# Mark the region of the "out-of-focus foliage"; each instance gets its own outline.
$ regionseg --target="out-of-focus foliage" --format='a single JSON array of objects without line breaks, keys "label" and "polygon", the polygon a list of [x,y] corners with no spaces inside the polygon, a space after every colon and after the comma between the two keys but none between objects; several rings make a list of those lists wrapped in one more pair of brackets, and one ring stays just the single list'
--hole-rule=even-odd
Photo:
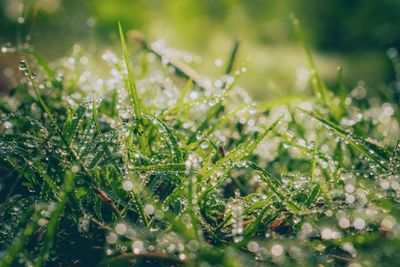
[{"label": "out-of-focus foliage", "polygon": [[[283,94],[292,93],[296,82],[296,76],[306,65],[296,38],[290,26],[289,14],[293,12],[297,14],[303,26],[308,41],[319,55],[319,68],[330,83],[334,82],[336,66],[343,65],[348,81],[353,84],[360,80],[365,80],[373,92],[382,82],[393,80],[393,72],[384,51],[392,47],[400,48],[400,15],[400,2],[395,0],[336,1],[332,0],[322,1],[300,0],[269,1],[255,0],[250,1],[224,0],[189,1],[183,0],[117,0],[113,1],[99,0],[80,1],[76,0],[4,0],[0,5],[0,42],[7,43],[23,42],[25,37],[31,32],[31,41],[39,51],[49,57],[56,58],[68,52],[75,42],[83,43],[92,52],[98,51],[102,47],[114,44],[117,39],[115,27],[117,21],[121,21],[126,28],[140,29],[150,41],[162,37],[171,46],[193,52],[203,57],[205,61],[200,70],[205,74],[212,75],[216,72],[210,68],[216,59],[222,56],[229,48],[233,38],[238,38],[242,43],[242,61],[248,61],[250,71],[259,78],[257,83],[249,77],[244,77],[241,83],[249,89],[253,95],[263,98],[279,96]],[[26,22],[22,25],[18,25],[17,20],[21,15]],[[47,45],[49,40],[58,40],[58,45]]]}]

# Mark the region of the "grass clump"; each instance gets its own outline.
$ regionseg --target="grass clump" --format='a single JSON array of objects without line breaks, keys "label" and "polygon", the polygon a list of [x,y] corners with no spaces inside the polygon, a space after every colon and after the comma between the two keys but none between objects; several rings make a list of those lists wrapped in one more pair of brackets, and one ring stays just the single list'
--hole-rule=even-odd
[{"label": "grass clump", "polygon": [[314,95],[290,97],[256,104],[235,82],[242,73],[235,59],[240,45],[235,41],[225,73],[215,81],[198,74],[157,43],[151,44],[139,39],[146,57],[135,55],[132,63],[121,25],[122,61],[109,50],[102,55],[110,74],[99,77],[81,47],[76,46],[72,55],[53,67],[31,49],[20,51],[24,58],[20,65],[21,79],[1,101],[0,151],[2,186],[0,232],[1,266],[70,266],[75,265],[124,266],[128,265],[147,266],[244,266],[250,263],[255,265],[310,266],[391,266],[399,261],[399,245],[400,146],[397,140],[399,111],[397,104],[383,98],[368,101],[356,93],[366,88],[357,87],[352,91],[346,90],[340,70],[337,89],[328,89],[317,72],[310,51],[306,49],[311,68]]}]

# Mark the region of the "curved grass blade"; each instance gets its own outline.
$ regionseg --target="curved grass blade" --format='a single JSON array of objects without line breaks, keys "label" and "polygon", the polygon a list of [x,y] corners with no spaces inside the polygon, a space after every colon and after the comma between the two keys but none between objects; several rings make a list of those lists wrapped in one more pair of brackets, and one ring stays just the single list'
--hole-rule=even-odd
[{"label": "curved grass blade", "polygon": [[264,204],[267,205],[264,207],[255,220],[245,227],[243,235],[245,236],[243,237],[248,237],[252,235],[257,232],[257,231],[261,225],[261,222],[264,217],[265,213],[267,212],[270,207],[268,206],[269,202]]},{"label": "curved grass blade", "polygon": [[216,162],[211,168],[201,175],[205,180],[214,173],[217,169],[221,167],[225,164],[231,161],[233,163],[238,162],[254,149],[266,136],[270,131],[272,131],[278,123],[281,120],[282,116],[276,120],[267,128],[253,140],[247,139],[241,143],[236,147],[230,151],[227,155]]},{"label": "curved grass blade", "polygon": [[168,142],[168,144],[170,148],[173,159],[174,157],[175,162],[179,163],[183,162],[182,153],[179,147],[177,138],[176,137],[173,133],[172,131],[165,123],[155,116],[148,114],[148,116],[152,122],[156,123],[163,131],[164,132]]},{"label": "curved grass blade", "polygon": [[290,212],[294,214],[298,214],[302,209],[296,202],[292,200],[288,193],[284,190],[278,179],[276,178],[271,174],[267,171],[262,168],[258,167],[255,163],[251,162],[246,162],[247,165],[251,168],[257,171],[261,174],[261,179],[266,183],[268,187],[272,192],[284,205]]},{"label": "curved grass blade", "polygon": [[237,114],[242,111],[252,106],[252,104],[249,104],[242,106],[230,112],[219,119],[218,122],[204,132],[205,135],[209,135],[221,126],[231,119]]},{"label": "curved grass blade", "polygon": [[145,131],[144,132],[143,117],[142,119],[143,113],[143,107],[137,93],[137,88],[132,68],[132,64],[129,53],[127,49],[124,35],[121,24],[118,24],[119,28],[120,42],[121,42],[122,50],[123,57],[127,72],[127,85],[129,98],[134,112],[135,117],[138,122],[137,128],[139,136],[141,147],[148,155],[151,151],[150,148]]},{"label": "curved grass blade", "polygon": [[375,152],[376,146],[370,146],[366,148],[357,140],[361,140],[361,138],[359,137],[355,137],[339,126],[332,122],[331,122],[319,115],[314,112],[309,111],[299,108],[301,111],[318,120],[321,122],[330,129],[332,129],[336,135],[337,135],[347,142],[348,144],[367,158],[371,160],[381,167],[382,169],[387,170],[388,170],[387,166],[384,165],[380,159],[375,156],[377,153]]},{"label": "curved grass blade", "polygon": [[46,73],[50,79],[51,81],[55,80],[56,74],[56,72],[50,68],[50,67],[46,59],[39,53],[35,51],[29,51],[29,53],[37,62],[43,69]]},{"label": "curved grass blade", "polygon": [[139,41],[145,50],[156,55],[161,62],[164,58],[168,62],[167,65],[172,67],[175,72],[174,72],[177,76],[182,77],[188,80],[192,80],[195,85],[201,89],[205,91],[206,86],[204,86],[203,78],[192,68],[188,65],[177,59],[169,53],[165,51],[159,51],[150,46],[144,38],[140,37]]},{"label": "curved grass blade", "polygon": [[196,140],[196,136],[209,126],[209,124],[210,120],[218,115],[223,109],[223,101],[221,100],[219,100],[216,105],[207,110],[205,118],[198,128],[195,130],[189,138],[187,144],[188,145],[192,143]]},{"label": "curved grass blade", "polygon": [[243,215],[246,215],[253,211],[253,210],[260,209],[266,206],[271,201],[274,196],[273,195],[269,195],[265,200],[262,200],[255,203],[248,207],[243,211]]}]

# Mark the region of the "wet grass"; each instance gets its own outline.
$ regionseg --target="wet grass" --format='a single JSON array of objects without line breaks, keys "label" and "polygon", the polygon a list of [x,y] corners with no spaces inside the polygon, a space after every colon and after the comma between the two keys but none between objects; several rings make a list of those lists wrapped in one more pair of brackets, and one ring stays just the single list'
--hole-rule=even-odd
[{"label": "wet grass", "polygon": [[[91,61],[98,62],[76,46],[72,55],[55,64],[50,64],[31,48],[16,51],[25,59],[20,64],[19,82],[1,99],[0,144],[1,175],[0,234],[1,266],[125,266],[135,264],[139,266],[243,266],[248,265],[317,266],[392,266],[399,262],[399,211],[400,181],[399,108],[395,97],[397,89],[387,86],[390,101],[364,94],[365,88],[358,86],[351,90],[345,88],[342,69],[338,73],[338,82],[336,88],[328,88],[318,73],[309,48],[305,45],[310,68],[310,94],[290,96],[261,103],[256,102],[235,83],[245,70],[235,58],[240,49],[238,41],[234,43],[224,74],[215,82],[198,74],[169,49],[140,39],[141,49],[132,56],[129,52],[123,29],[119,26],[123,60],[108,50],[102,55],[110,74],[99,77]],[[298,22],[294,17],[294,26],[302,37]]]}]

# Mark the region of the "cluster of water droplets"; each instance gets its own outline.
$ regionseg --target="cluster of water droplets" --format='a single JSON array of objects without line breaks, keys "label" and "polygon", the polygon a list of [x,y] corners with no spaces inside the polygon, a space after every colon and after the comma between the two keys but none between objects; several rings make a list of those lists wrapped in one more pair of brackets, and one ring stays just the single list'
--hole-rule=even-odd
[{"label": "cluster of water droplets", "polygon": [[227,207],[230,212],[231,212],[232,216],[232,226],[231,224],[232,230],[232,234],[233,240],[236,244],[237,243],[243,240],[243,206],[239,198],[240,194],[238,190],[235,194],[235,198],[234,198],[228,203]]},{"label": "cluster of water droplets", "polygon": [[[131,225],[125,222],[117,222],[111,230],[110,228],[106,237],[107,247],[105,253],[108,255],[112,255],[122,253],[124,254],[129,253],[135,254],[139,256],[160,255],[161,257],[172,258],[170,259],[176,258],[179,262],[184,262],[188,259],[196,259],[196,253],[199,249],[200,245],[198,241],[194,239],[188,240],[183,239],[180,235],[173,231],[165,232],[160,232],[154,239],[149,237],[155,234],[151,232],[151,231]],[[185,218],[185,216],[181,216],[180,219],[183,223],[186,220],[190,220],[190,218]],[[157,230],[152,230],[155,231],[157,234]]]}]

